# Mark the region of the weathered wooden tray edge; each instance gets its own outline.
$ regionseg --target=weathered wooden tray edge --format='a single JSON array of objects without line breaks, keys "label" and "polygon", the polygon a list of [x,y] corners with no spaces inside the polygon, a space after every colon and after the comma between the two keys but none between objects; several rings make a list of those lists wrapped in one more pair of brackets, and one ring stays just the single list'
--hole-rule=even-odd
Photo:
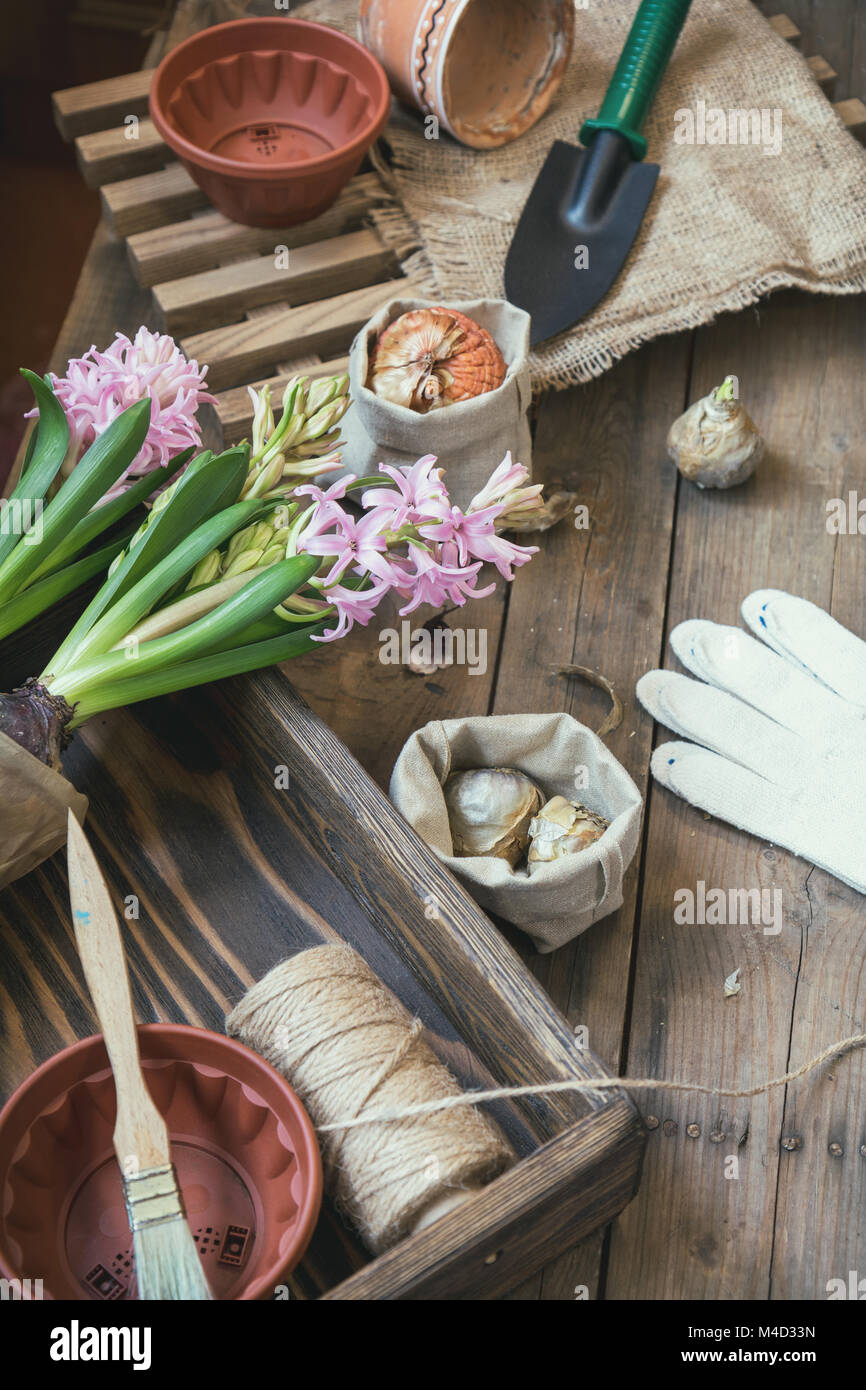
[{"label": "weathered wooden tray edge", "polygon": [[[461,1035],[504,1087],[569,1078],[590,1081],[610,1076],[598,1059],[578,1046],[567,1023],[499,931],[403,819],[346,748],[298,696],[281,670],[269,670],[217,687],[217,699],[243,709],[247,725],[261,730],[262,763],[273,765],[273,720],[286,735],[278,750],[303,809],[312,841]],[[327,1299],[494,1298],[612,1218],[636,1193],[645,1141],[644,1126],[631,1100],[619,1088],[531,1097],[518,1102],[543,1146],[426,1231],[409,1239],[327,1293]],[[431,893],[438,911],[429,915]]]}]

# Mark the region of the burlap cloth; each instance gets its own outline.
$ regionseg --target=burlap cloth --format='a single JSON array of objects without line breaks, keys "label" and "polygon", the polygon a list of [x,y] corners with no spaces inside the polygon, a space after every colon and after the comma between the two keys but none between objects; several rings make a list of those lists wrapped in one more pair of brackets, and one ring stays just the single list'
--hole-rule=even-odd
[{"label": "burlap cloth", "polygon": [[[589,319],[531,355],[534,384],[563,388],[603,373],[619,358],[655,336],[707,324],[720,312],[744,308],[772,289],[791,285],[815,292],[842,294],[866,290],[866,153],[845,130],[799,54],[780,38],[748,0],[695,0],[645,127],[649,159],[662,166],[658,186],[623,275]],[[500,150],[478,153],[449,139],[425,140],[419,116],[396,108],[384,136],[394,156],[390,167],[379,161],[394,199],[373,212],[377,226],[422,294],[440,300],[502,297],[504,261],[520,212],[554,139],[576,142],[583,117],[597,113],[637,7],[636,0],[596,0],[576,12],[575,53],[552,109],[525,136]],[[701,102],[724,109],[782,109],[782,145],[778,156],[766,155],[760,145],[674,144],[675,112]],[[296,12],[356,33],[357,0],[315,0]]]}]

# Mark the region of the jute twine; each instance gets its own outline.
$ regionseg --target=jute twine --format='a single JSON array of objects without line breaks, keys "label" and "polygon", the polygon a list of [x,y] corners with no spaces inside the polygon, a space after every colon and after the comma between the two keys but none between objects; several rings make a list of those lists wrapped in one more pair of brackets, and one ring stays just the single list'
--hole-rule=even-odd
[{"label": "jute twine", "polygon": [[[495,1124],[470,1105],[449,1105],[465,1098],[457,1082],[421,1037],[421,1028],[351,946],[327,945],[307,950],[275,967],[247,993],[226,1021],[227,1032],[253,1048],[287,1078],[303,1102],[323,1140],[323,1161],[326,1189],[345,1218],[358,1229],[369,1248],[378,1254],[400,1241],[445,1195],[489,1182],[513,1161],[514,1155]],[[410,1113],[399,1126],[379,1121],[361,1124],[375,1110],[412,1113],[417,1106],[423,1120]]]},{"label": "jute twine", "polygon": [[866,1047],[866,1033],[854,1034],[834,1043],[798,1067],[748,1088],[725,1087],[674,1079],[611,1077],[586,1079],[568,1078],[536,1084],[464,1092],[420,1037],[421,1028],[350,946],[315,947],[276,967],[249,991],[227,1020],[227,1032],[242,1039],[286,1076],[306,1104],[320,1135],[325,1136],[325,1170],[330,1192],[378,1252],[402,1237],[422,1212],[450,1189],[477,1186],[497,1175],[514,1157],[501,1135],[474,1107],[488,1103],[538,1095],[624,1090],[688,1092],[721,1099],[752,1099],[792,1083],[850,1051]]},{"label": "jute twine", "polygon": [[697,1093],[718,1098],[754,1098],[791,1083],[815,1070],[826,1062],[849,1051],[866,1046],[866,1034],[856,1034],[835,1043],[798,1068],[748,1088],[724,1088],[687,1081],[643,1078],[613,1077],[588,1080],[569,1079],[537,1084],[464,1093],[441,1101],[422,1103],[391,1111],[377,1110],[372,1114],[344,1120],[323,1128],[328,1129],[344,1129],[376,1123],[401,1121],[467,1105],[474,1105],[507,1099],[564,1092],[596,1092],[600,1090],[659,1090]]}]

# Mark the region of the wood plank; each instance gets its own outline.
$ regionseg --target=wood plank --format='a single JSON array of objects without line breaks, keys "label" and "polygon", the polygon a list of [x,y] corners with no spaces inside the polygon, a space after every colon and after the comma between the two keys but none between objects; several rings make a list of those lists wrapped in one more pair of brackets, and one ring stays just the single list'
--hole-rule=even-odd
[{"label": "wood plank", "polygon": [[[548,395],[540,403],[533,462],[534,475],[551,486],[559,484],[572,491],[588,512],[589,527],[580,529],[566,519],[546,534],[527,538],[540,546],[540,553],[519,573],[511,591],[493,714],[564,709],[592,729],[599,727],[609,707],[607,697],[583,681],[565,681],[553,669],[573,661],[603,673],[613,682],[625,706],[624,722],[605,741],[644,791],[652,733],[635,708],[634,684],[645,669],[658,663],[663,643],[665,601],[676,494],[674,470],[664,462],[663,442],[669,422],[682,410],[688,374],[690,334],[656,342],[614,367],[604,378],[573,391]],[[618,1072],[629,1005],[629,985],[638,897],[639,857],[626,875],[623,908],[553,954],[537,955],[519,933],[512,934],[522,954],[573,1027],[587,1028],[591,1047]],[[575,1286],[585,1286],[593,1298],[600,1292],[602,1245],[594,1239],[549,1267],[533,1296],[573,1299]],[[575,794],[592,804],[592,789]]]},{"label": "wood plank", "polygon": [[[247,436],[252,426],[253,412],[247,386],[242,386],[217,394],[215,410],[222,428],[223,441],[228,446]],[[266,385],[270,388],[273,400],[279,401],[289,380],[294,376],[302,372],[314,379],[327,376],[343,374],[348,371],[348,356],[311,364],[298,364],[295,370],[290,369],[275,376],[250,383],[259,391]]]},{"label": "wood plank", "polygon": [[[245,310],[284,301],[288,307],[309,303],[326,294],[342,293],[395,277],[400,272],[397,260],[374,230],[364,230],[301,247],[282,256],[271,254],[156,285],[153,290],[156,311],[165,330],[175,336],[233,321]],[[284,268],[276,262],[284,258],[289,264]]]},{"label": "wood plank", "polygon": [[321,301],[201,333],[184,339],[183,348],[186,355],[209,365],[208,380],[212,390],[218,391],[252,378],[283,358],[313,353],[331,355],[346,350],[355,334],[373,313],[395,295],[413,295],[411,281],[400,279],[345,293]]},{"label": "wood plank", "polygon": [[[818,3],[814,0],[785,0],[784,10],[787,17],[802,33],[804,50],[808,53],[818,53],[832,65],[840,75],[840,96],[866,95],[866,73],[862,64],[857,64],[857,45],[862,40],[864,15],[861,0],[834,0],[830,3]],[[758,7],[766,14],[778,9],[778,0],[759,0]]]},{"label": "wood plank", "polygon": [[858,98],[849,98],[834,104],[834,109],[838,117],[853,136],[862,142],[866,142],[866,104]]},{"label": "wood plank", "polygon": [[[621,1210],[624,1180],[633,1159],[634,1136],[618,1140],[619,1118],[612,1106],[602,1117],[577,1125],[510,1170],[427,1230],[409,1238],[324,1296],[326,1300],[489,1300],[507,1291],[522,1274],[541,1265],[555,1244],[556,1233],[567,1229],[577,1239]],[[531,1222],[526,1220],[526,1204],[537,1194]],[[593,1150],[604,1135],[604,1158]],[[471,1259],[460,1258],[469,1246]]]},{"label": "wood plank", "polygon": [[[781,1153],[771,1290],[772,1299],[825,1299],[830,1277],[847,1278],[849,1269],[864,1269],[866,1168],[866,1057],[860,1051],[787,1089],[781,1134],[802,1139],[802,1144]],[[804,892],[796,907],[793,924],[801,946],[788,1064],[795,1068],[845,1035],[866,1032],[866,1004],[863,987],[866,970],[866,899],[827,875],[795,860]],[[809,433],[802,437],[795,460],[807,459],[805,516],[824,521],[827,499],[863,490],[866,450],[862,427],[863,405],[862,381],[863,305],[853,300],[824,303],[808,319],[813,348],[832,344],[832,353],[809,411]],[[866,557],[861,536],[830,537],[819,523],[821,571],[807,575],[814,588],[798,590],[824,604],[841,624],[866,639]],[[796,335],[804,307],[794,299],[778,332],[785,338]],[[788,390],[798,396],[795,375]]]},{"label": "wood plank", "polygon": [[[274,251],[276,246],[286,246],[290,251],[312,242],[335,237],[359,228],[367,215],[372,201],[382,194],[382,186],[377,174],[362,174],[351,180],[332,207],[316,219],[290,228],[280,229],[246,227],[231,221],[213,208],[207,214],[190,221],[177,222],[172,218],[128,238],[129,252],[134,272],[140,284],[149,285],[217,267],[231,260]],[[128,219],[135,207],[136,189],[129,188],[126,194],[124,213]],[[153,199],[152,185],[145,187],[143,177],[140,200],[143,205]],[[192,182],[183,170],[185,179]]]},{"label": "wood plank", "polygon": [[[245,739],[244,691],[237,687],[235,713],[226,719],[227,707],[199,709],[197,696],[112,715],[113,730],[96,721],[77,737],[69,753],[67,772],[92,795],[88,826],[117,902],[134,892],[141,912],[124,927],[138,1017],[148,1021],[161,1016],[222,1028],[223,1014],[251,982],[287,951],[333,938],[335,928],[375,962],[375,970],[424,1022],[431,1045],[466,1086],[495,1084],[495,1077],[479,1065],[461,1035],[434,1005],[414,976],[381,942],[375,919],[365,917],[347,890],[326,868],[304,832],[305,818],[293,808],[294,799],[273,792],[272,749],[283,737],[272,725],[264,747],[250,747]],[[3,895],[0,988],[4,1020],[0,1090],[5,1093],[35,1065],[64,1043],[93,1032],[93,1014],[69,929],[63,854]],[[641,1136],[616,1097],[607,1097],[625,1125],[621,1133],[632,1153],[631,1170],[621,1169],[622,1183],[608,1175],[607,1195],[618,1186],[622,1202],[633,1186]],[[229,920],[221,908],[229,882],[241,903],[257,903],[224,938],[219,925]],[[313,1270],[320,1292],[351,1271],[332,1257]],[[509,1117],[497,1113],[520,1153],[532,1153],[538,1144],[531,1126],[512,1131]],[[176,820],[158,812],[163,787],[171,786]],[[293,891],[327,905],[328,923]],[[245,748],[241,758],[224,756],[240,732]],[[198,870],[214,853],[222,871],[200,874]],[[209,845],[203,854],[195,852],[189,838],[204,835]],[[358,1248],[348,1233],[343,1233],[342,1256]],[[317,1233],[316,1266],[322,1257],[321,1227]],[[138,831],[134,836],[128,823],[133,807]],[[585,1162],[589,1145],[579,1144]],[[130,831],[118,840],[119,826]]]},{"label": "wood plank", "polygon": [[[465,890],[394,810],[393,806],[334,734],[314,715],[280,672],[271,670],[215,695],[233,740],[245,744],[244,762],[259,773],[262,796],[272,797],[275,726],[281,731],[280,753],[291,780],[294,812],[301,817],[307,835],[365,911],[397,957],[424,978],[426,991],[451,1024],[468,1037],[479,1060],[507,1085],[516,1077],[578,1077],[589,1080],[605,1073],[591,1053],[579,1049],[566,1022]],[[546,1139],[589,1113],[600,1113],[617,1101],[621,1093],[607,1091],[537,1096],[514,1102]],[[532,1012],[532,1029],[525,1029],[517,1020]],[[437,911],[430,912],[431,896]]]},{"label": "wood plank", "polygon": [[100,192],[104,216],[117,237],[126,237],[174,222],[210,205],[206,197],[180,163],[172,163],[157,171],[111,182],[103,185]]},{"label": "wood plank", "polygon": [[793,46],[799,47],[802,36],[796,24],[785,14],[778,14],[768,18],[768,22],[778,35]]},{"label": "wood plank", "polygon": [[153,69],[147,68],[132,73],[57,91],[51,95],[55,122],[64,140],[69,141],[78,136],[122,124],[124,116],[131,114],[146,116],[148,109],[148,99]]},{"label": "wood plank", "polygon": [[[704,1083],[746,1088],[798,1065],[816,1051],[863,1026],[862,981],[866,972],[866,915],[862,896],[802,860],[711,819],[656,786],[651,792],[628,1066],[629,1075],[695,1079]],[[611,1298],[823,1299],[827,1278],[855,1268],[862,1256],[863,1163],[857,1152],[866,1088],[866,1056],[858,1052],[802,1083],[755,1100],[718,1102],[685,1093],[657,1092],[651,1100],[659,1123],[652,1133],[640,1198],[613,1228],[607,1296]],[[827,535],[825,503],[862,479],[866,455],[862,439],[862,307],[855,301],[784,292],[765,303],[760,316],[725,317],[698,335],[691,397],[698,398],[734,369],[745,401],[768,441],[768,455],[754,479],[729,493],[702,491],[681,482],[668,624],[697,616],[740,626],[739,604],[748,591],[765,586],[787,589],[832,610],[840,620],[866,635],[866,573],[857,539]],[[766,935],[759,924],[677,926],[673,921],[674,893],[701,883],[727,891],[755,888],[780,891],[785,919],[780,935]],[[722,981],[740,966],[742,993],[726,1000]],[[802,1149],[782,1150],[784,1137],[802,1138]],[[845,1149],[839,1162],[827,1152],[834,1139]],[[817,384],[814,361],[825,364]]]},{"label": "wood plank", "polygon": [[838,76],[832,65],[819,55],[816,55],[807,59],[807,64],[815,80],[829,99],[832,95]]},{"label": "wood plank", "polygon": [[74,142],[79,168],[88,187],[94,188],[136,173],[144,173],[158,168],[173,157],[148,117],[139,121],[136,138],[130,138],[131,128],[121,122],[110,128],[77,137]]}]

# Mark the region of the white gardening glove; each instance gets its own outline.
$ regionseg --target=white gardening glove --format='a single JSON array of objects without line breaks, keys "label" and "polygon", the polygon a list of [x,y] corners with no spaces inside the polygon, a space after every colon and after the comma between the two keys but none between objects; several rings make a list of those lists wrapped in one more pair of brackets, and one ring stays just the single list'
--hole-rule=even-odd
[{"label": "white gardening glove", "polygon": [[699,620],[684,621],[671,632],[671,646],[682,664],[707,684],[670,671],[650,671],[636,685],[641,703],[656,720],[695,743],[665,742],[654,751],[650,767],[657,781],[699,808],[809,860],[861,892],[866,892],[866,644],[812,603],[777,590],[759,590],[744,599],[741,615],[760,641],[735,628]]}]

